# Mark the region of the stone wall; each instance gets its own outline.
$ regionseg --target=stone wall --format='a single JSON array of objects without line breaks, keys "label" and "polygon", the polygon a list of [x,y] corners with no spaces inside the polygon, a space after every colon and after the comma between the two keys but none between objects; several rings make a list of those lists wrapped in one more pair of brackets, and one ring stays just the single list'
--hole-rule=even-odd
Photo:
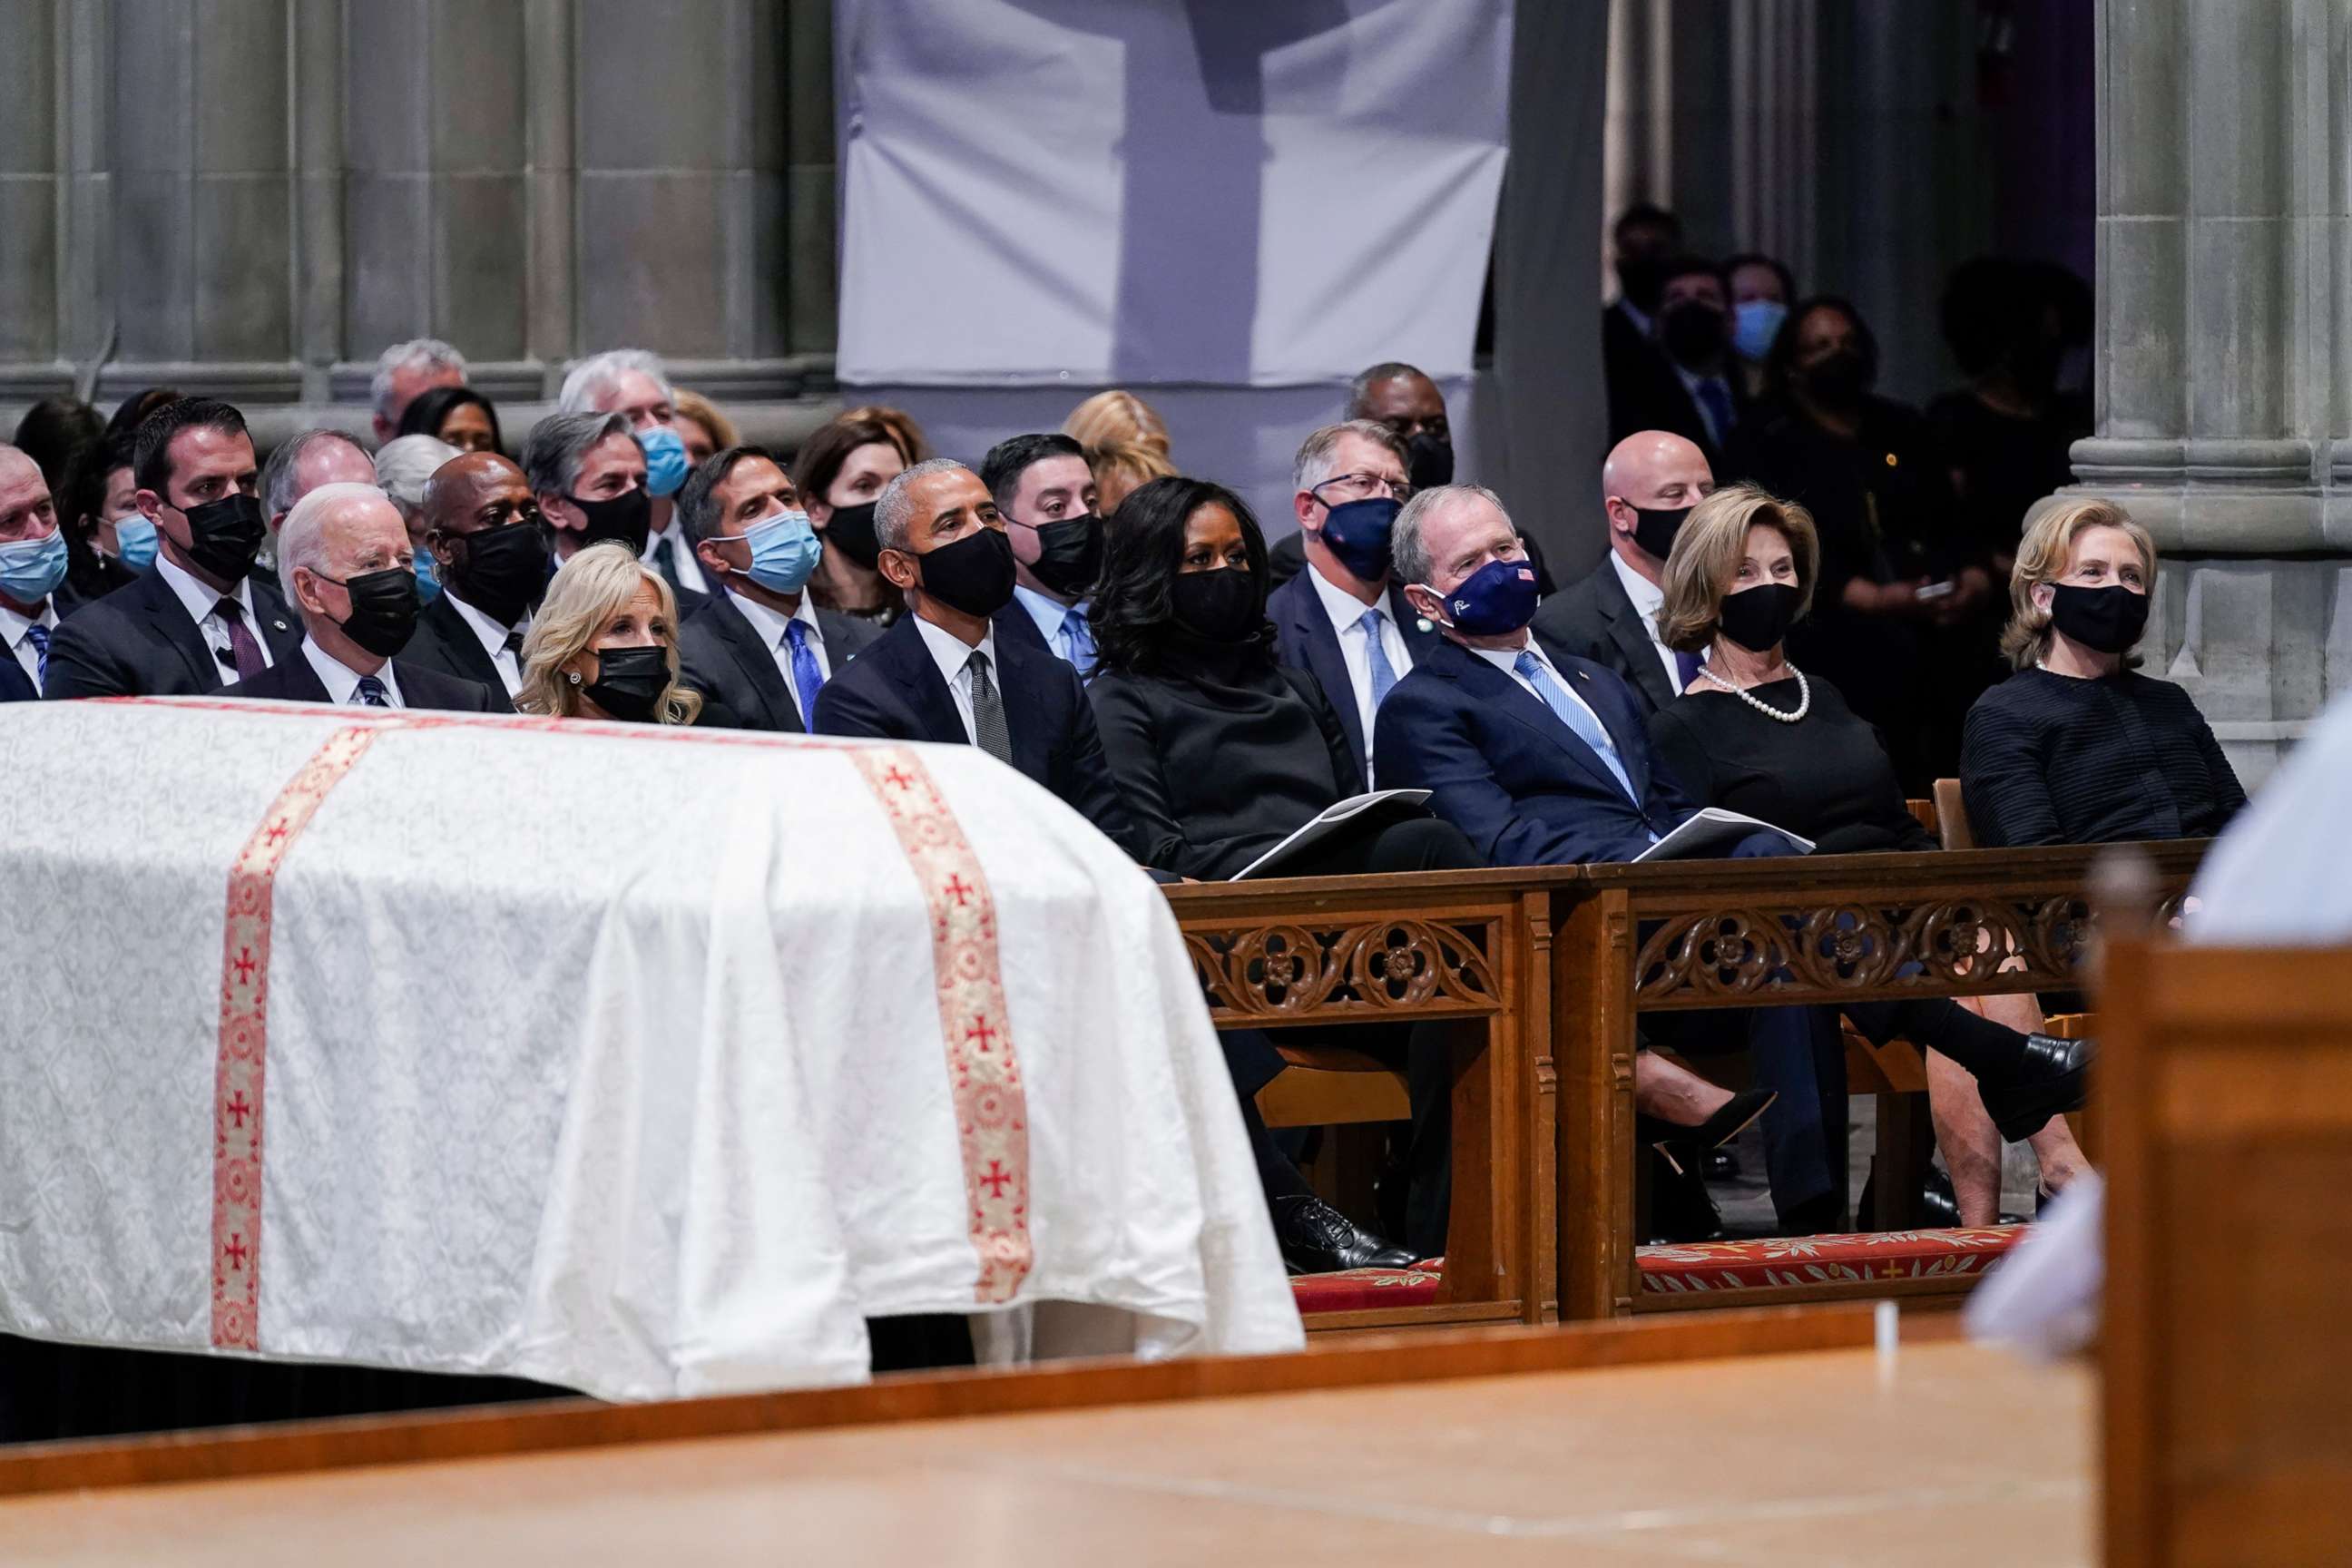
[{"label": "stone wall", "polygon": [[476,362],[476,381],[494,395],[528,400],[551,389],[568,358],[617,343],[651,347],[672,358],[681,381],[733,402],[792,398],[829,384],[834,318],[834,181],[829,8],[826,0],[8,0],[0,9],[0,393],[5,404],[80,388],[102,403],[159,381],[269,404],[363,400],[375,353],[387,342],[423,334],[448,339]]}]

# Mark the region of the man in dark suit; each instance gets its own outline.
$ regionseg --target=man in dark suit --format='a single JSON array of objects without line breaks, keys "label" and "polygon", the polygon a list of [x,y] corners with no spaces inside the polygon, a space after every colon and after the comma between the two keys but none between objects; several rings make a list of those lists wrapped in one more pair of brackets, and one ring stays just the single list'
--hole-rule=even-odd
[{"label": "man in dark suit", "polygon": [[466,453],[443,464],[427,481],[423,505],[426,548],[431,551],[444,592],[422,611],[415,636],[402,652],[402,664],[479,684],[493,693],[495,710],[508,712],[521,681],[520,648],[531,615],[550,578],[550,552],[546,529],[523,472],[513,461],[496,452]]},{"label": "man in dark suit", "polygon": [[[1495,866],[1630,861],[1692,815],[1694,805],[1652,757],[1640,706],[1612,672],[1531,636],[1527,625],[1536,599],[1513,525],[1492,492],[1465,485],[1421,493],[1400,517],[1393,539],[1397,567],[1419,612],[1445,626],[1444,636],[1381,707],[1375,741],[1387,786],[1431,789],[1430,808],[1455,825]],[[1670,1035],[1685,1050],[1711,1048],[1713,1036],[1744,1031],[1759,1088],[1778,1091],[1765,1121],[1768,1173],[1780,1221],[1792,1232],[1840,1224],[1845,1205],[1843,1048],[1833,1022],[1812,1008],[1770,1007],[1643,1024],[1651,1037]],[[1739,856],[1781,852],[1778,839],[1761,834],[1733,851]]]},{"label": "man in dark suit", "polygon": [[1548,644],[1610,668],[1631,688],[1644,717],[1672,703],[1696,676],[1700,656],[1667,649],[1658,637],[1657,614],[1662,605],[1664,555],[1688,510],[1716,488],[1709,466],[1698,447],[1683,437],[1655,430],[1640,432],[1617,444],[1603,465],[1602,479],[1610,551],[1592,572],[1562,593],[1542,602],[1531,626]]},{"label": "man in dark suit", "polygon": [[60,618],[54,599],[65,579],[68,556],[47,482],[35,458],[15,446],[0,442],[0,702],[38,700],[47,672],[51,641]]},{"label": "man in dark suit", "polygon": [[1612,440],[1637,425],[1628,423],[1635,401],[1648,391],[1661,367],[1654,335],[1654,317],[1658,310],[1665,262],[1683,249],[1683,228],[1674,214],[1645,201],[1626,208],[1612,227],[1612,264],[1619,284],[1619,298],[1603,309],[1601,331],[1604,377]]},{"label": "man in dark suit", "polygon": [[977,476],[960,463],[940,458],[919,464],[891,480],[877,501],[875,521],[880,573],[904,593],[909,612],[824,685],[817,701],[815,731],[826,734],[975,745],[1052,791],[1132,856],[1141,847],[1104,757],[1089,703],[1076,671],[1060,658],[1019,638],[1000,636],[992,617],[1009,603],[1014,580],[1013,556],[993,500]]},{"label": "man in dark suit", "polygon": [[157,527],[160,549],[151,573],[79,610],[58,628],[51,647],[46,699],[194,694],[215,690],[230,679],[247,679],[296,654],[300,643],[300,627],[274,588],[250,574],[267,530],[257,494],[257,465],[245,422],[235,407],[211,399],[191,398],[164,405],[140,425],[133,470],[139,508]]},{"label": "man in dark suit", "polygon": [[[617,541],[644,558],[655,516],[656,500],[649,489],[647,458],[625,413],[584,412],[551,415],[535,425],[523,447],[520,462],[548,530],[558,565],[591,543]],[[705,595],[692,587],[673,584],[681,618],[701,605]]]},{"label": "man in dark suit", "polygon": [[384,708],[488,712],[500,710],[488,687],[397,660],[416,626],[419,606],[412,549],[401,512],[373,486],[341,481],[315,489],[296,504],[280,530],[281,569],[307,633],[295,653],[271,668],[224,689],[223,696]]},{"label": "man in dark suit", "polygon": [[1370,745],[1373,715],[1391,690],[1437,640],[1405,601],[1391,571],[1389,534],[1402,495],[1410,494],[1405,451],[1386,426],[1357,419],[1319,428],[1304,441],[1294,461],[1294,510],[1305,543],[1307,568],[1269,595],[1266,614],[1276,630],[1278,660],[1315,676],[1338,716],[1366,778],[1379,784]]},{"label": "man in dark suit", "polygon": [[1036,643],[1070,663],[1083,679],[1092,673],[1096,659],[1087,597],[1101,567],[1103,546],[1097,488],[1083,449],[1075,439],[1057,432],[1023,434],[1000,442],[986,454],[979,472],[997,505],[1014,552],[1017,574],[1013,603],[995,617],[1000,631],[1018,637],[1034,632]]},{"label": "man in dark suit", "polygon": [[1701,448],[1712,467],[1720,468],[1734,436],[1749,411],[1744,378],[1738,372],[1732,357],[1733,324],[1727,287],[1718,265],[1703,258],[1685,257],[1665,264],[1654,327],[1656,351],[1625,379],[1612,401],[1612,440],[1619,440],[1639,429],[1664,429],[1685,437]]},{"label": "man in dark suit", "polygon": [[717,453],[694,470],[677,498],[677,526],[714,590],[700,607],[684,618],[679,641],[684,683],[718,702],[739,727],[781,732],[805,733],[822,688],[881,634],[872,624],[818,608],[803,589],[823,549],[782,465],[763,447],[738,445]]}]

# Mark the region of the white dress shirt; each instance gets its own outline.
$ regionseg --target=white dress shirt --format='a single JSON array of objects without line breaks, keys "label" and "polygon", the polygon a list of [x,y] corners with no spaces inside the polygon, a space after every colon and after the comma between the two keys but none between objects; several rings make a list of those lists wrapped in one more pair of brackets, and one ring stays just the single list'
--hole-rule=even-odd
[{"label": "white dress shirt", "polygon": [[1369,751],[1374,715],[1369,640],[1360,620],[1368,609],[1378,612],[1382,646],[1395,677],[1401,681],[1413,666],[1409,647],[1391,613],[1390,601],[1385,592],[1370,606],[1323,577],[1310,563],[1306,570],[1318,598],[1331,622],[1349,679],[1354,700]]},{"label": "white dress shirt", "polygon": [[[356,694],[362,675],[326,654],[307,634],[300,650],[326,689],[331,700],[337,705],[362,705]],[[387,706],[394,708],[404,707],[389,658],[375,674],[375,679],[383,686]]]},{"label": "white dress shirt", "polygon": [[641,558],[646,565],[654,565],[656,549],[665,540],[670,542],[673,565],[677,586],[698,593],[709,593],[710,586],[689,542],[686,540],[673,507],[669,526],[659,532],[650,532]]},{"label": "white dress shirt", "polygon": [[919,615],[914,618],[919,631],[948,686],[970,742],[977,744],[970,658],[976,651],[986,655],[992,682],[1003,699],[1003,677],[994,644],[992,624],[989,624],[977,648]]},{"label": "white dress shirt", "polygon": [[1662,642],[1658,620],[1664,599],[1663,587],[1647,580],[1612,550],[1609,559],[1654,651],[1665,671],[1669,689],[1680,696],[1685,686],[1675,653]]},{"label": "white dress shirt", "polygon": [[451,591],[445,590],[445,596],[478,640],[498,673],[510,700],[519,690],[522,679],[519,650],[509,651],[506,645],[511,632],[527,634],[530,623],[528,614],[512,629],[505,626]]},{"label": "white dress shirt", "polygon": [[28,618],[12,607],[0,604],[0,643],[5,643],[33,684],[37,693],[45,688],[40,674],[39,655],[28,634],[37,625],[53,633],[58,624],[53,603],[44,601],[39,616]]},{"label": "white dress shirt", "polygon": [[[221,595],[178,566],[160,549],[153,565],[188,613],[218,661],[224,684],[237,679],[228,626],[216,612]],[[230,596],[241,605],[245,624],[257,647],[265,668],[274,664],[268,639],[256,616],[249,578],[240,580]]]},{"label": "white dress shirt", "polygon": [[[805,592],[801,595],[793,615],[787,616],[729,586],[730,598],[770,653],[797,708],[801,695],[793,677],[788,626],[796,621],[806,627],[805,641],[816,663],[821,679],[830,680],[832,670],[813,600]],[[812,716],[802,714],[804,722]]]}]

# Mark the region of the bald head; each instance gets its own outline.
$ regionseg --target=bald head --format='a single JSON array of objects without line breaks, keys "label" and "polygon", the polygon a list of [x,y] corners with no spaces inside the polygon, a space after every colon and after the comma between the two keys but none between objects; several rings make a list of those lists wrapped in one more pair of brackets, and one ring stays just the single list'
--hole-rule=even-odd
[{"label": "bald head", "polygon": [[1609,521],[1612,552],[1643,576],[1655,583],[1664,565],[1664,546],[1670,542],[1672,530],[1654,521],[1644,529],[1641,512],[1685,512],[1715,489],[1715,479],[1701,448],[1686,438],[1668,432],[1650,429],[1629,436],[1610,451],[1602,468],[1604,506]]},{"label": "bald head", "polygon": [[463,532],[476,510],[491,496],[509,496],[527,502],[531,492],[522,469],[513,461],[497,451],[466,453],[440,465],[427,479],[422,500],[422,521],[426,530]]}]

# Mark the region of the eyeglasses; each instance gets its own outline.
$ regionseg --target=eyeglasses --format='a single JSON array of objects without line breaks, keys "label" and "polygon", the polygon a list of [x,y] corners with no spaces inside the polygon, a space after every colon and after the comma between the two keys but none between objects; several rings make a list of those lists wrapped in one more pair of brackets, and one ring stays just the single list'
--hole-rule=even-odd
[{"label": "eyeglasses", "polygon": [[[1383,495],[1401,503],[1410,500],[1413,489],[1407,481],[1360,471],[1333,477],[1312,488],[1308,493],[1328,506]],[[1340,500],[1336,502],[1322,494],[1328,489],[1337,492]]]}]

